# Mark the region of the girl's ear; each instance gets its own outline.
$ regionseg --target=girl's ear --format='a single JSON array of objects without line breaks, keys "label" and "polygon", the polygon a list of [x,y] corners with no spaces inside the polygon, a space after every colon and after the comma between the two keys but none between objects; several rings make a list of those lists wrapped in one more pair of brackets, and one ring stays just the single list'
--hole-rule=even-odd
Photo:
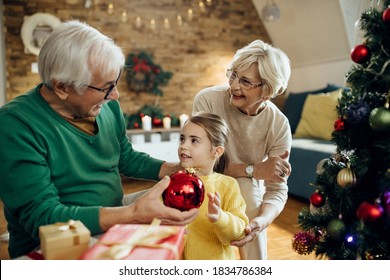
[{"label": "girl's ear", "polygon": [[64,85],[65,84],[55,81],[53,81],[52,84],[52,86],[56,95],[62,100],[66,100],[67,99],[69,94],[67,92],[68,87]]},{"label": "girl's ear", "polygon": [[217,148],[216,146],[214,153],[217,158],[221,157],[224,152],[224,147],[220,146],[218,146]]}]

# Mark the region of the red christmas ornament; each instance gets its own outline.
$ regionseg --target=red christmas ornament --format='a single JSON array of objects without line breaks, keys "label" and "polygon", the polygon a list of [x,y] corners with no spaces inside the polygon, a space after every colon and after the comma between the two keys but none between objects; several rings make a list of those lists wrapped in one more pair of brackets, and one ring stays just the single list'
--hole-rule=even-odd
[{"label": "red christmas ornament", "polygon": [[316,207],[322,207],[325,203],[325,197],[321,194],[317,192],[316,192],[311,195],[310,200],[311,204]]},{"label": "red christmas ornament", "polygon": [[359,206],[357,210],[356,214],[358,218],[368,222],[374,222],[380,218],[383,214],[384,211],[381,205],[374,205],[370,203],[366,202],[362,202]]},{"label": "red christmas ornament", "polygon": [[204,187],[203,183],[199,177],[194,174],[194,171],[189,169],[185,171],[179,171],[174,173],[170,176],[171,180],[169,185],[162,195],[163,200],[165,205],[169,207],[175,208],[181,211],[185,211],[189,210],[193,208],[199,208],[203,202],[204,198]]},{"label": "red christmas ornament", "polygon": [[135,129],[139,128],[140,124],[139,126],[139,123],[135,122],[133,125],[133,126]]},{"label": "red christmas ornament", "polygon": [[360,64],[364,63],[369,60],[370,56],[370,53],[368,47],[365,45],[361,44],[361,45],[354,46],[356,47],[351,51],[351,59],[356,63]]},{"label": "red christmas ornament", "polygon": [[334,128],[336,131],[340,131],[344,130],[345,126],[345,123],[343,119],[340,118],[336,120],[334,124]]},{"label": "red christmas ornament", "polygon": [[153,118],[152,122],[154,127],[158,127],[162,126],[162,119],[156,118],[158,117],[153,117]]},{"label": "red christmas ornament", "polygon": [[390,23],[390,8],[387,8],[387,9],[383,11],[382,16],[382,18],[383,22],[389,25]]}]

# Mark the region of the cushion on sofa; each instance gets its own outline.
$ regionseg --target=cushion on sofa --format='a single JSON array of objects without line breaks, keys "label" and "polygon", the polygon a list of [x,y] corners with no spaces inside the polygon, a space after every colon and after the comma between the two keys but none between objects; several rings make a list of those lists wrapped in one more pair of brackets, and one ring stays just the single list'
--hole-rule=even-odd
[{"label": "cushion on sofa", "polygon": [[306,99],[303,108],[301,118],[293,135],[294,138],[310,138],[327,140],[331,140],[331,135],[334,129],[334,123],[338,116],[336,108],[338,104],[338,100],[341,96],[342,89],[338,89],[329,93],[309,94]]},{"label": "cushion on sofa", "polygon": [[304,104],[305,101],[308,94],[312,94],[321,93],[325,92],[326,88],[316,90],[312,91],[308,91],[296,93],[290,92],[285,103],[283,112],[288,119],[290,123],[291,131],[292,135],[295,131],[299,122]]}]

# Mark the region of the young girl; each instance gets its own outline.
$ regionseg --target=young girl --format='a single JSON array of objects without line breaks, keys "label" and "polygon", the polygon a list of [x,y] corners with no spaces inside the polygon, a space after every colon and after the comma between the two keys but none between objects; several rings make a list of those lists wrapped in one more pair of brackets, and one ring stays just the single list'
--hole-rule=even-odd
[{"label": "young girl", "polygon": [[236,259],[234,247],[230,245],[231,241],[238,240],[244,237],[244,231],[245,227],[248,223],[248,218],[245,213],[246,207],[245,201],[241,195],[238,183],[233,177],[227,176],[213,171],[216,170],[223,170],[225,162],[227,163],[225,148],[228,132],[228,128],[224,120],[217,115],[210,113],[200,112],[189,119],[183,127],[180,138],[180,144],[178,150],[178,154],[182,168],[195,168],[196,174],[204,182],[205,192],[207,195],[199,209],[199,214],[195,220],[188,225],[188,234],[184,251],[184,259]]}]

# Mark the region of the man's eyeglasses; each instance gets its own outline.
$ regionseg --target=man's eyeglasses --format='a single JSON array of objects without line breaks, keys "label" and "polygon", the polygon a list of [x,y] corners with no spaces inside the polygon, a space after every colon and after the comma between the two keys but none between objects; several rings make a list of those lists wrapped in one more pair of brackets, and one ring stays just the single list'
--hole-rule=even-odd
[{"label": "man's eyeglasses", "polygon": [[263,83],[255,84],[251,83],[251,82],[244,78],[239,77],[236,72],[231,69],[228,69],[226,73],[226,77],[227,76],[229,80],[229,84],[231,84],[238,78],[239,85],[240,85],[242,89],[248,90],[252,88],[259,87],[263,85]]},{"label": "man's eyeglasses", "polygon": [[109,98],[112,92],[117,85],[118,82],[121,76],[121,71],[120,71],[119,75],[115,82],[112,84],[105,88],[98,88],[91,85],[87,85],[87,87],[98,91],[106,93],[105,97],[104,98],[105,100]]}]

